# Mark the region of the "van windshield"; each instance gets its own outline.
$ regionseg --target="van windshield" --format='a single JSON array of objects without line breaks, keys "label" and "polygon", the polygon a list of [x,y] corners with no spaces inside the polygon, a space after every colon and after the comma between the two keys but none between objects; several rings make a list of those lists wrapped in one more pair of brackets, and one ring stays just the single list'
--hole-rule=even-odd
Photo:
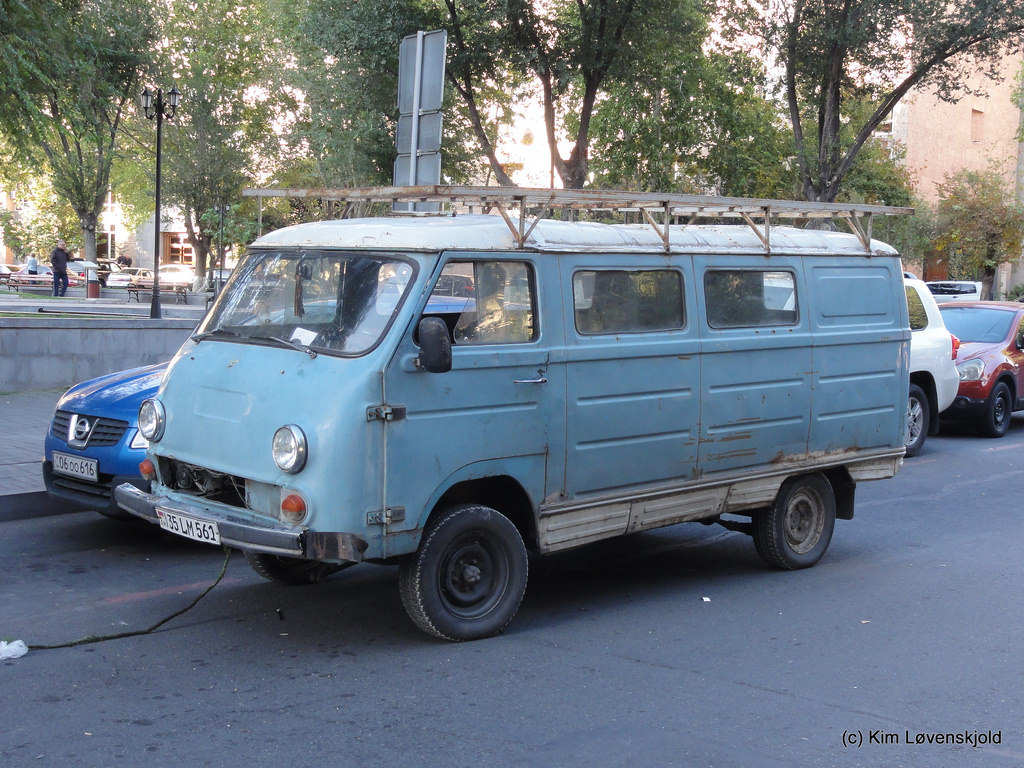
[{"label": "van windshield", "polygon": [[284,345],[342,355],[356,355],[364,353],[376,346],[395,315],[415,273],[414,265],[394,254],[289,249],[276,251],[254,250],[235,270],[232,278],[197,332],[198,339],[223,337],[231,340]]}]

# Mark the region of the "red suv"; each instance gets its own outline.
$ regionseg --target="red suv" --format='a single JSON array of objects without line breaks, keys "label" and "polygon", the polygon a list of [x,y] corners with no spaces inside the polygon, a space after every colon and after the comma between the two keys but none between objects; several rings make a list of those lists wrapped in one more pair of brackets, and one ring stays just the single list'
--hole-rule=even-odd
[{"label": "red suv", "polygon": [[957,367],[960,380],[957,396],[951,406],[940,415],[944,419],[963,419],[973,421],[982,433],[991,437],[1002,437],[1008,429],[1012,412],[1024,408],[1024,305],[1014,302],[962,301],[939,305],[943,320],[948,330],[958,337],[961,343],[957,358]]}]

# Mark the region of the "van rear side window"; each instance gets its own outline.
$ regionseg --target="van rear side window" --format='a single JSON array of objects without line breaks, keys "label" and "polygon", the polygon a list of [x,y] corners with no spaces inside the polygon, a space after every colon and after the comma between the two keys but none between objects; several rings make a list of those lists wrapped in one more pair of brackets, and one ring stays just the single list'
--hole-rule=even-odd
[{"label": "van rear side window", "polygon": [[576,328],[581,335],[661,331],[684,329],[685,316],[681,274],[673,270],[605,270],[576,272],[573,277],[573,292]]},{"label": "van rear side window", "polygon": [[708,324],[713,328],[733,328],[796,325],[798,318],[794,274],[787,272],[760,270],[712,270],[705,273],[704,280]]}]

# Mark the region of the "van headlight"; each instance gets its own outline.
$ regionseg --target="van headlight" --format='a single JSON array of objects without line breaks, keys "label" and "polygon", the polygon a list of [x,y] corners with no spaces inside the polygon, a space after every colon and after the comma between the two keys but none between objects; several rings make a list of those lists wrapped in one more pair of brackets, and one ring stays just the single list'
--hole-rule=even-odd
[{"label": "van headlight", "polygon": [[146,399],[140,405],[138,417],[139,430],[145,439],[152,442],[159,441],[163,435],[166,421],[164,408],[160,400]]},{"label": "van headlight", "polygon": [[979,359],[974,359],[963,362],[957,366],[960,381],[978,381],[982,379],[984,374],[985,366],[984,362]]},{"label": "van headlight", "polygon": [[272,452],[275,463],[283,471],[294,474],[302,470],[307,460],[307,442],[304,433],[297,425],[292,424],[281,427],[275,432],[272,443]]}]

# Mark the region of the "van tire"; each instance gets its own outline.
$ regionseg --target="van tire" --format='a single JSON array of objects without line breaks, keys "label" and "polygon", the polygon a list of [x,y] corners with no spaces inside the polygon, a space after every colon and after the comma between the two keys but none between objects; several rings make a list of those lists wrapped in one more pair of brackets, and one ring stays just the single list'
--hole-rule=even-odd
[{"label": "van tire", "polygon": [[1005,382],[998,382],[990,395],[984,415],[978,425],[983,435],[995,438],[1003,437],[1007,432],[1011,421],[1012,409],[1010,390]]},{"label": "van tire", "polygon": [[909,390],[907,417],[907,433],[905,439],[905,456],[911,457],[917,454],[923,446],[930,429],[930,406],[928,398],[920,386],[912,384]]},{"label": "van tire", "polygon": [[828,480],[821,473],[788,478],[782,485],[771,507],[754,516],[753,522],[755,547],[760,557],[771,567],[790,570],[811,567],[819,561],[829,546],[836,519],[836,506],[834,492]]},{"label": "van tire", "polygon": [[402,602],[410,618],[423,631],[441,639],[461,641],[483,638],[500,633],[514,616],[524,596],[528,574],[528,557],[522,537],[512,522],[498,511],[482,505],[465,504],[452,507],[428,523],[418,550],[400,565],[399,583]]},{"label": "van tire", "polygon": [[285,557],[264,553],[246,552],[245,556],[248,563],[256,573],[266,579],[288,586],[298,586],[319,583],[334,573],[355,564],[353,563],[341,564],[327,563],[315,560]]}]

